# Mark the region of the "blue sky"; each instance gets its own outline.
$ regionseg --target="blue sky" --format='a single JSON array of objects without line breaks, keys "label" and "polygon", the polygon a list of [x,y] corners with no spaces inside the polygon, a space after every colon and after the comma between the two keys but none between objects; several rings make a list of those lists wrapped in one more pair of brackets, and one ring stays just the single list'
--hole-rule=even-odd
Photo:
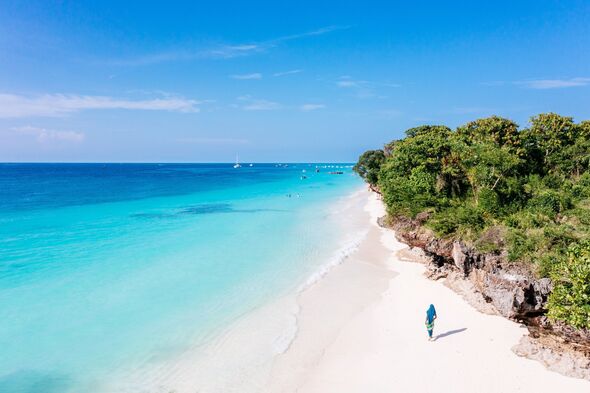
[{"label": "blue sky", "polygon": [[405,129],[422,124],[445,124],[453,127],[473,119],[494,114],[509,117],[524,126],[533,114],[552,111],[581,120],[590,118],[590,3],[586,1],[536,1],[454,2],[425,1],[407,2],[311,2],[180,2],[58,1],[11,1],[0,5],[0,161],[229,162],[239,153],[243,161],[354,161],[361,152],[402,136]]}]

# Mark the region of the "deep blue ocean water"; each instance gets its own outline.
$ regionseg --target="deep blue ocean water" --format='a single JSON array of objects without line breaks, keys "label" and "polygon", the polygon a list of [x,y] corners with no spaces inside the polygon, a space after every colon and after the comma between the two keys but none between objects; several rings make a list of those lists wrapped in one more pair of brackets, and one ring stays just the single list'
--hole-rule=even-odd
[{"label": "deep blue ocean water", "polygon": [[[313,164],[257,164],[236,169],[230,164],[0,164],[0,392],[50,393],[55,392],[91,392],[98,389],[109,375],[131,365],[142,365],[171,356],[189,346],[207,339],[238,316],[282,292],[300,284],[336,246],[340,234],[326,212],[337,200],[363,186],[349,168],[322,168],[318,174]],[[343,175],[329,175],[334,170],[345,171]]]}]

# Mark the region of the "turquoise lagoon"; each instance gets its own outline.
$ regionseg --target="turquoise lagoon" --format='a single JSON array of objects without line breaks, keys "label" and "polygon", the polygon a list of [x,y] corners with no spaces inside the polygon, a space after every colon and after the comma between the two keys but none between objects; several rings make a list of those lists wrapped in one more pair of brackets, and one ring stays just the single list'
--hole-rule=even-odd
[{"label": "turquoise lagoon", "polygon": [[[334,213],[333,206],[363,186],[347,164],[297,164],[258,164],[235,169],[229,164],[0,164],[0,349],[0,392],[37,393],[98,391],[105,380],[128,369],[137,369],[170,359],[189,348],[206,342],[238,317],[299,286],[323,266],[343,244],[346,234],[337,217],[347,212]],[[328,171],[344,171],[342,175],[331,175]]]}]

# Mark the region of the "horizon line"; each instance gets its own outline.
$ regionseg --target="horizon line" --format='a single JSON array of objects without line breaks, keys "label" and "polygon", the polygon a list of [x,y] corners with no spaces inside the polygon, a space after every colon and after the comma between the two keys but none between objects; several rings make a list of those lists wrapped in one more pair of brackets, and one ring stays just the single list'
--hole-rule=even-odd
[{"label": "horizon line", "polygon": [[[0,165],[5,164],[227,164],[232,165],[236,162],[216,161],[180,161],[176,162],[156,161],[0,161]],[[357,161],[270,161],[266,162],[248,161],[244,161],[244,163],[250,164],[353,164]]]}]

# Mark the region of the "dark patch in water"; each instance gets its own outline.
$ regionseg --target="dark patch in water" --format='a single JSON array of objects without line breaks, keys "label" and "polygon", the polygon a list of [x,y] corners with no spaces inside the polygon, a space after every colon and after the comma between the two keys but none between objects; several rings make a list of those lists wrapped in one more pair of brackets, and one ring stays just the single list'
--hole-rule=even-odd
[{"label": "dark patch in water", "polygon": [[234,209],[230,203],[212,203],[210,204],[203,204],[185,207],[177,211],[168,213],[140,213],[132,214],[131,217],[144,218],[173,218],[178,216],[191,215],[216,214],[227,213],[248,213],[271,212],[284,212],[284,210],[259,208],[249,209]]},{"label": "dark patch in water", "polygon": [[59,374],[47,374],[37,371],[27,370],[25,371],[20,371],[5,375],[0,377],[0,392],[21,393],[59,393],[67,391],[72,384],[71,379]]},{"label": "dark patch in water", "polygon": [[156,218],[165,218],[173,216],[172,214],[158,213],[134,213],[136,214],[131,214],[130,217],[137,218],[155,219]]},{"label": "dark patch in water", "polygon": [[206,204],[191,206],[186,207],[180,210],[181,211],[175,214],[197,214],[195,215],[204,214],[222,213],[235,212],[236,210],[230,204],[226,203],[212,203],[210,204]]}]

